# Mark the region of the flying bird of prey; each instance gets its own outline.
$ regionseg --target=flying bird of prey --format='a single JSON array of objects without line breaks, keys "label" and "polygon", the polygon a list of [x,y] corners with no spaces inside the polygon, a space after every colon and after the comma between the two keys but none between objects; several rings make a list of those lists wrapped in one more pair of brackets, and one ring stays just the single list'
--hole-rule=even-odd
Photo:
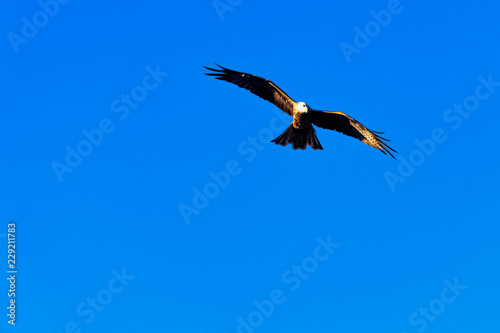
[{"label": "flying bird of prey", "polygon": [[382,132],[371,131],[363,125],[351,117],[342,112],[324,111],[315,110],[311,108],[304,102],[296,102],[290,97],[273,82],[264,78],[254,75],[228,69],[216,64],[221,69],[215,69],[203,66],[203,67],[213,72],[205,74],[220,80],[226,81],[248,90],[259,97],[272,103],[289,115],[293,117],[293,121],[285,131],[279,136],[271,141],[279,145],[286,146],[292,144],[293,149],[306,149],[307,145],[311,146],[313,150],[323,149],[316,135],[313,125],[326,129],[337,131],[348,136],[354,137],[362,142],[379,150],[383,153],[388,154],[394,158],[391,152],[397,152],[388,146],[383,140],[390,141],[379,136]]}]

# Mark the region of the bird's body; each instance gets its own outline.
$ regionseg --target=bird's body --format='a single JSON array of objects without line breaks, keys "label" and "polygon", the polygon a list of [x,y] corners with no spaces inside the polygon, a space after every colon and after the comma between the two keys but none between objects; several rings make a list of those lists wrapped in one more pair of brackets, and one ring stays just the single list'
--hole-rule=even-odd
[{"label": "bird's body", "polygon": [[311,109],[303,102],[294,102],[293,104],[292,113],[293,121],[285,131],[277,138],[271,141],[283,146],[290,144],[292,144],[293,149],[305,149],[308,145],[317,151],[317,149],[322,150],[323,148],[317,138],[314,127],[312,126],[311,119]]},{"label": "bird's body", "polygon": [[390,151],[396,152],[382,140],[390,141],[379,136],[380,132],[371,131],[351,117],[341,112],[323,111],[315,110],[311,108],[304,102],[296,102],[275,84],[271,81],[251,74],[234,71],[218,65],[221,69],[205,68],[214,72],[207,73],[207,75],[213,76],[217,79],[226,81],[237,85],[250,91],[256,95],[274,104],[286,113],[293,117],[293,120],[289,127],[278,137],[270,142],[285,146],[292,144],[293,149],[306,149],[307,145],[311,146],[314,150],[322,150],[323,148],[317,138],[313,124],[319,127],[337,131],[349,136],[356,138],[368,145],[378,149],[383,153],[394,157]]},{"label": "bird's body", "polygon": [[293,124],[294,128],[306,128],[311,125],[310,118],[308,113],[309,109],[307,105],[302,102],[298,102],[300,103],[295,103],[293,109]]}]

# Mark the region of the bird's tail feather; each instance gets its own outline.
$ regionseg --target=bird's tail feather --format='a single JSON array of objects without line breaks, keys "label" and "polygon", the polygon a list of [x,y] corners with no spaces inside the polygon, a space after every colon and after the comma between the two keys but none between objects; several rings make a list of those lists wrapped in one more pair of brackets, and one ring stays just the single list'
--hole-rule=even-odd
[{"label": "bird's tail feather", "polygon": [[316,135],[315,130],[312,125],[307,128],[301,129],[295,128],[292,123],[282,134],[275,139],[271,141],[279,145],[286,146],[291,143],[294,150],[301,148],[302,150],[306,149],[307,145],[311,146],[313,150],[324,150],[320,143]]}]

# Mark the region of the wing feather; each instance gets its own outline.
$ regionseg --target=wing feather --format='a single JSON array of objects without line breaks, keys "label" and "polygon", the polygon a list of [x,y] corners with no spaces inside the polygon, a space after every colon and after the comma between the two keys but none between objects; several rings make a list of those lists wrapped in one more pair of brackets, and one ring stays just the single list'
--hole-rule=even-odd
[{"label": "wing feather", "polygon": [[322,128],[337,131],[341,133],[355,138],[370,146],[379,150],[383,153],[388,154],[395,159],[391,151],[397,153],[396,151],[387,145],[384,141],[390,141],[378,135],[384,133],[382,132],[371,131],[355,119],[341,112],[324,111],[310,110],[311,114],[311,122],[315,125]]},{"label": "wing feather", "polygon": [[217,79],[229,82],[248,90],[259,97],[272,103],[289,115],[293,117],[293,110],[294,100],[291,98],[273,82],[264,78],[254,75],[228,69],[216,64],[216,65],[222,69],[215,69],[203,66],[205,68],[214,72],[206,73],[206,75],[213,76]]}]

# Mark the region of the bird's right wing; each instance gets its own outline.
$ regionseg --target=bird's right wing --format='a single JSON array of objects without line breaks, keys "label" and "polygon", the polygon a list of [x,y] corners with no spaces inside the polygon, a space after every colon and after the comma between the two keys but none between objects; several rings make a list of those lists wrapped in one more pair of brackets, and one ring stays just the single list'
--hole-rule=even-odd
[{"label": "bird's right wing", "polygon": [[203,66],[205,68],[212,71],[211,73],[206,73],[206,75],[213,76],[217,79],[226,81],[248,90],[259,97],[272,103],[289,115],[293,117],[293,110],[294,100],[291,98],[273,82],[264,78],[254,75],[228,69],[216,64],[222,69],[214,69]]},{"label": "bird's right wing", "polygon": [[346,135],[356,138],[366,144],[379,150],[385,154],[387,153],[394,158],[394,157],[391,151],[396,152],[396,151],[387,145],[383,140],[390,141],[377,135],[384,133],[371,131],[355,119],[341,112],[324,111],[310,110],[311,114],[311,122],[317,126],[326,129],[334,130]]}]

